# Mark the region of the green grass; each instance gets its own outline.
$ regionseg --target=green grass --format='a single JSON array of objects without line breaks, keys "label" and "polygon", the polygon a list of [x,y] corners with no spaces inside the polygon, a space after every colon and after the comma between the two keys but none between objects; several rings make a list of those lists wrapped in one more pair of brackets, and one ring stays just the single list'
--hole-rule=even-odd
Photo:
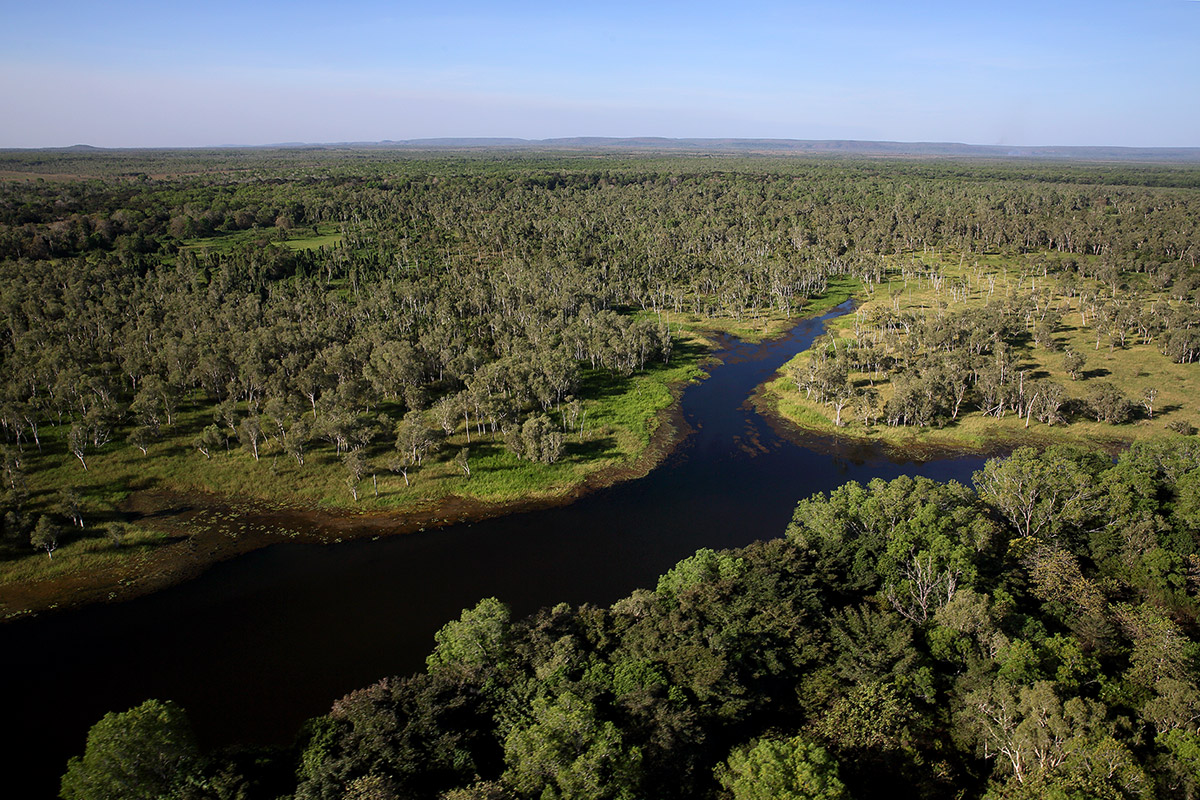
[{"label": "green grass", "polygon": [[[852,406],[843,411],[843,427],[835,427],[833,409],[806,399],[791,380],[782,376],[767,386],[769,400],[781,415],[804,429],[878,441],[898,446],[920,445],[982,449],[999,443],[1027,441],[1033,443],[1063,442],[1120,443],[1172,434],[1163,427],[1179,419],[1200,427],[1200,412],[1194,399],[1200,396],[1200,365],[1174,363],[1159,352],[1156,341],[1145,345],[1130,337],[1125,347],[1110,348],[1106,335],[1097,350],[1095,327],[1083,326],[1078,303],[1056,292],[1057,301],[1065,313],[1055,338],[1062,347],[1055,353],[1033,343],[1032,338],[1014,348],[1018,368],[1059,383],[1071,398],[1085,399],[1100,381],[1112,382],[1137,405],[1146,387],[1158,390],[1153,419],[1140,418],[1119,426],[1080,418],[1067,424],[1047,425],[1034,420],[1027,425],[1012,412],[999,420],[971,410],[943,428],[890,427],[880,422],[866,428]],[[941,269],[946,278],[940,289],[925,280],[904,280],[893,273],[891,281],[860,292],[859,312],[866,314],[878,307],[923,314],[944,302],[950,312],[982,306],[987,300],[1024,295],[1056,285],[1054,274],[1043,274],[1044,254],[1015,259],[992,255],[965,257],[952,254],[923,254],[918,260]],[[1081,353],[1086,357],[1085,378],[1071,381],[1062,364],[1066,348]],[[850,337],[854,327],[854,314],[832,321],[829,330],[840,337]],[[893,392],[887,381],[876,381],[882,408]],[[1147,299],[1165,300],[1166,295],[1138,286]],[[948,286],[956,282],[968,288],[968,294],[952,295]],[[804,367],[811,355],[803,352],[788,364]],[[866,373],[850,376],[861,386],[870,385]],[[917,255],[893,257],[893,265]]]},{"label": "green grass", "polygon": [[333,248],[340,244],[344,237],[334,226],[318,226],[318,230],[325,232],[303,237],[297,236],[291,236],[283,242],[284,246],[292,250],[310,250],[324,247]]},{"label": "green grass", "polygon": [[[42,430],[42,453],[27,447],[24,455],[33,516],[53,510],[60,489],[76,488],[84,499],[87,530],[65,529],[55,557],[20,546],[5,563],[0,585],[44,579],[102,567],[112,558],[123,558],[165,541],[161,535],[136,529],[121,520],[118,507],[133,491],[162,489],[185,493],[212,493],[232,501],[300,508],[340,509],[369,512],[427,509],[453,495],[494,503],[562,495],[599,470],[630,464],[645,451],[657,424],[657,414],[673,402],[672,386],[697,379],[709,348],[695,336],[677,342],[670,365],[654,364],[626,379],[598,371],[584,371],[579,396],[586,411],[583,432],[567,434],[563,458],[551,465],[521,460],[506,449],[499,435],[468,436],[461,422],[438,453],[426,459],[423,467],[409,471],[410,486],[384,466],[395,450],[384,442],[367,451],[368,472],[358,486],[359,500],[352,499],[342,462],[325,442],[311,444],[303,467],[273,444],[263,447],[258,461],[235,440],[206,459],[192,444],[198,433],[213,422],[212,408],[197,396],[180,408],[175,422],[144,454],[124,441],[127,430],[117,431],[112,442],[86,454],[87,470],[66,449],[67,424]],[[205,517],[191,524],[197,531],[215,526],[237,536],[236,521]],[[461,447],[469,447],[469,479],[452,460]],[[122,547],[114,547],[107,534],[116,525],[122,532]]]},{"label": "green grass", "polygon": [[[670,326],[672,332],[679,331],[701,336],[715,333],[733,336],[744,341],[755,343],[782,335],[794,325],[797,316],[785,316],[777,310],[751,310],[740,319],[728,317],[703,317],[692,314],[663,311],[662,316]],[[836,276],[829,279],[826,294],[806,300],[798,313],[806,317],[820,316],[854,296],[861,288],[861,282],[856,278],[848,276]],[[647,311],[644,316],[654,316]]]},{"label": "green grass", "polygon": [[278,230],[269,228],[259,228],[201,238],[190,239],[183,242],[183,248],[199,252],[206,251],[218,254],[227,254],[239,247],[258,240],[264,240],[282,245],[292,251],[316,249],[323,247],[334,247],[341,243],[343,236],[336,225],[317,225],[317,233],[313,234],[311,228],[300,228],[289,231],[286,239],[280,240]]},{"label": "green grass", "polygon": [[[70,576],[97,569],[108,562],[123,561],[144,553],[166,541],[166,535],[124,524],[120,529],[119,543],[109,536],[78,536],[68,541],[57,549],[48,557],[43,551],[33,556],[5,563],[5,568],[0,573],[0,585],[22,583],[40,580],[51,580]],[[113,526],[105,526],[106,532]]]}]

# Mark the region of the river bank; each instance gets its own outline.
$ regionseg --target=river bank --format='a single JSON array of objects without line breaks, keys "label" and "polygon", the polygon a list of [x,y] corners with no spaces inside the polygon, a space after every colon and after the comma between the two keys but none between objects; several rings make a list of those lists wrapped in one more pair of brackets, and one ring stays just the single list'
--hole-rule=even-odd
[{"label": "river bank", "polygon": [[[846,302],[855,283],[845,278],[834,281],[826,295],[811,302],[803,316],[786,320],[767,316],[762,322],[701,319],[685,315],[666,318],[681,338],[681,363],[626,388],[625,394],[638,398],[631,404],[605,397],[594,416],[601,439],[612,440],[601,459],[577,465],[533,465],[494,451],[490,459],[503,462],[497,467],[473,466],[473,475],[463,480],[434,472],[413,482],[419,486],[440,485],[442,494],[416,495],[398,476],[384,475],[379,485],[387,485],[382,499],[364,487],[361,504],[320,494],[288,494],[262,476],[257,488],[269,497],[244,494],[237,487],[254,485],[252,479],[230,484],[214,477],[212,484],[224,491],[139,475],[133,488],[115,502],[112,512],[127,533],[123,541],[92,539],[58,551],[54,560],[33,556],[25,561],[32,577],[9,576],[0,586],[0,621],[91,604],[124,602],[194,578],[215,564],[281,542],[332,544],[350,540],[404,534],[564,505],[604,488],[643,477],[658,466],[690,431],[678,408],[681,393],[720,361],[716,354],[736,343],[756,345],[784,338],[798,326]],[[514,466],[540,473],[522,489],[504,490],[511,483],[500,474]],[[243,470],[261,466],[243,455]],[[278,477],[275,466],[270,467],[271,480]],[[497,452],[495,441],[484,445]]]},{"label": "river bank", "polygon": [[[897,452],[1006,452],[1018,446],[1079,445],[1115,453],[1137,441],[1190,434],[1200,422],[1192,400],[1200,388],[1200,370],[1167,357],[1149,327],[1134,336],[1129,322],[1104,324],[1107,289],[1092,278],[1071,282],[1045,263],[1046,254],[1030,254],[1021,259],[975,254],[971,262],[952,254],[908,253],[891,257],[885,279],[860,291],[854,312],[832,322],[818,346],[796,355],[755,397],[761,411],[805,433],[790,435],[840,438],[850,447],[878,446]],[[1174,303],[1164,290],[1141,286],[1145,305]]]},{"label": "river bank", "polygon": [[[103,602],[15,619],[0,627],[0,644],[10,656],[0,670],[13,688],[28,686],[32,675],[53,693],[15,691],[5,699],[12,723],[30,732],[29,746],[14,754],[50,786],[95,720],[153,697],[173,700],[187,708],[205,745],[286,744],[305,718],[327,711],[334,699],[388,675],[405,675],[422,668],[437,629],[483,597],[496,596],[520,616],[557,603],[608,605],[639,587],[654,587],[657,577],[700,548],[722,549],[781,534],[800,499],[846,483],[911,474],[966,482],[983,461],[969,456],[921,463],[879,455],[832,456],[780,439],[746,399],[790,357],[808,346],[838,312],[800,322],[782,337],[755,344],[725,339],[705,380],[681,388],[679,435],[646,476],[585,492],[573,502],[399,535],[365,529],[353,541],[344,529],[362,517],[329,515],[326,540],[283,537],[242,555],[211,563],[194,578],[122,603]],[[213,531],[196,538],[235,553],[237,541]],[[174,505],[167,496],[141,510],[149,516]],[[249,539],[259,534],[227,519],[232,531]],[[267,522],[275,508],[260,508]]]},{"label": "river bank", "polygon": [[647,445],[631,461],[606,466],[567,486],[535,496],[493,502],[452,494],[397,510],[365,511],[272,503],[257,498],[224,496],[209,492],[160,489],[136,489],[117,507],[125,522],[156,534],[153,545],[133,544],[125,557],[109,558],[90,569],[80,569],[46,579],[0,585],[0,621],[96,603],[121,602],[149,594],[196,577],[215,564],[280,542],[334,544],[349,540],[398,535],[564,505],[601,488],[642,477],[659,465],[689,431],[679,412],[678,399],[686,383],[671,386],[674,400],[654,416]]}]

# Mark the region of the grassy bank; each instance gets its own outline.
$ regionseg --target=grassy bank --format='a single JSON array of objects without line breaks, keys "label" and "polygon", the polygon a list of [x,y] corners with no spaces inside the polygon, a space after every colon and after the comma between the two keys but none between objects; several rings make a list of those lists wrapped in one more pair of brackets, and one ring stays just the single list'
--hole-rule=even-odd
[{"label": "grassy bank", "polygon": [[[714,334],[729,335],[748,342],[759,342],[781,336],[794,326],[796,317],[783,315],[769,310],[750,311],[741,318],[726,317],[718,318],[701,317],[691,314],[664,312],[664,317],[670,325],[672,331],[681,331],[689,335],[705,337]],[[826,291],[820,296],[805,300],[799,311],[801,316],[810,318],[822,315],[860,293],[863,285],[857,278],[842,275],[829,278]]]},{"label": "grassy bank", "polygon": [[[419,468],[410,468],[407,480],[386,466],[397,451],[383,444],[365,450],[366,469],[352,493],[345,465],[328,444],[313,444],[301,465],[274,443],[262,446],[258,460],[234,438],[205,457],[194,444],[199,433],[213,422],[213,408],[196,395],[179,411],[175,423],[143,453],[123,439],[127,431],[118,430],[112,441],[85,454],[87,469],[67,449],[68,425],[41,430],[41,449],[28,445],[20,456],[33,512],[61,514],[63,493],[75,492],[81,500],[85,529],[62,525],[53,555],[31,549],[9,557],[0,571],[0,614],[12,613],[19,590],[32,584],[87,585],[89,575],[109,575],[113,597],[138,574],[140,559],[184,536],[220,529],[223,536],[253,535],[259,539],[271,538],[271,530],[242,531],[228,520],[180,522],[171,510],[144,519],[130,508],[132,495],[162,493],[191,498],[198,507],[208,503],[336,514],[417,515],[424,519],[441,506],[468,504],[475,508],[565,497],[587,485],[618,479],[648,467],[644,456],[681,386],[702,377],[701,365],[712,347],[700,323],[679,329],[670,364],[648,364],[645,371],[623,378],[601,370],[584,370],[578,395],[582,408],[580,423],[566,436],[562,457],[551,465],[520,459],[506,448],[500,434],[467,432],[462,423]],[[469,477],[455,458],[466,447]],[[164,535],[164,523],[174,536]]]},{"label": "grassy bank", "polygon": [[[852,369],[848,378],[858,392],[872,389],[878,393],[876,420],[859,396],[843,408],[839,427],[835,405],[807,396],[801,382],[814,358],[814,351],[798,354],[766,388],[763,400],[781,416],[803,429],[903,447],[916,446],[983,449],[1015,443],[1042,444],[1072,442],[1113,447],[1162,435],[1177,436],[1167,425],[1200,426],[1200,366],[1176,363],[1161,353],[1157,340],[1146,341],[1132,330],[1123,342],[1096,317],[1096,305],[1132,294],[1143,304],[1176,302],[1139,275],[1123,275],[1121,287],[1056,275],[1052,258],[1040,254],[1019,258],[925,254],[892,258],[886,281],[861,287],[855,312],[832,322],[826,347],[855,346],[875,319],[906,317],[914,329],[925,319],[984,307],[989,303],[1034,304],[1060,315],[1049,346],[1034,336],[1032,326],[1010,338],[1012,368],[1030,381],[1049,380],[1061,386],[1065,395],[1063,419],[1046,422],[1010,411],[999,418],[965,403],[957,417],[924,426],[886,424],[882,412],[895,393],[895,373]],[[1100,384],[1113,384],[1132,406],[1131,418],[1123,424],[1102,423],[1089,416],[1088,403]],[[1085,364],[1072,376],[1067,367],[1068,353],[1081,354]],[[1147,407],[1147,392],[1153,390],[1153,402]],[[896,341],[912,335],[901,332]]]},{"label": "grassy bank", "polygon": [[[317,513],[323,521],[348,515],[363,520],[408,518],[444,522],[463,508],[510,507],[568,497],[586,487],[632,477],[651,467],[674,435],[655,436],[683,386],[700,378],[717,334],[754,341],[780,335],[796,322],[775,312],[750,315],[738,320],[663,313],[676,341],[669,364],[649,363],[644,371],[624,378],[603,370],[583,370],[577,395],[583,413],[566,437],[561,459],[549,464],[520,459],[506,447],[501,434],[466,429],[462,422],[419,467],[410,468],[407,477],[388,468],[397,450],[379,443],[364,450],[366,468],[358,482],[351,482],[345,464],[328,443],[312,443],[301,465],[274,440],[261,446],[258,459],[225,428],[226,444],[202,455],[195,442],[203,430],[214,423],[214,408],[199,395],[190,397],[161,437],[148,445],[146,454],[125,441],[126,430],[118,429],[112,441],[85,454],[86,467],[67,449],[68,425],[42,429],[40,450],[27,446],[21,456],[34,513],[61,514],[64,495],[74,493],[80,498],[86,528],[60,526],[59,544],[52,557],[31,549],[7,559],[0,573],[0,615],[27,610],[26,588],[40,584],[39,595],[60,587],[83,587],[101,599],[120,596],[152,571],[161,585],[164,572],[177,568],[163,559],[224,557],[272,540],[299,535],[296,527],[262,519],[263,512]],[[819,315],[848,299],[860,285],[851,278],[832,279],[827,294],[803,305],[805,316]],[[181,517],[176,509],[134,499],[159,495],[184,499],[196,512]],[[346,529],[315,526],[306,538],[341,538]],[[219,537],[188,549],[179,549],[180,541],[200,536]],[[95,580],[112,582],[109,592],[96,595]],[[456,457],[466,448],[469,476]],[[238,508],[259,516],[245,525]],[[397,420],[403,408],[378,409]]]}]

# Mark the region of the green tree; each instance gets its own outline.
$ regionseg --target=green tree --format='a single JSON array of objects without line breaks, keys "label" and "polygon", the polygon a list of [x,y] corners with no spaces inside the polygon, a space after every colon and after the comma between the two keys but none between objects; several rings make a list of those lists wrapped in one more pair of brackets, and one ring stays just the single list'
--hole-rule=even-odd
[{"label": "green tree", "polygon": [[238,427],[237,432],[239,440],[246,448],[250,450],[255,460],[259,460],[260,443],[264,440],[265,436],[258,415],[252,414],[242,420]]},{"label": "green tree", "polygon": [[1079,380],[1083,375],[1084,368],[1086,364],[1086,358],[1081,354],[1076,351],[1068,349],[1064,354],[1063,363],[1064,369],[1072,381]]},{"label": "green tree", "polygon": [[358,496],[358,486],[367,468],[366,462],[361,450],[356,449],[347,451],[341,456],[346,473],[346,484],[352,494],[354,501],[357,502]]},{"label": "green tree", "polygon": [[214,424],[205,427],[201,433],[195,439],[193,443],[196,448],[205,456],[206,460],[211,458],[212,452],[221,446],[225,439],[220,429]]},{"label": "green tree", "polygon": [[676,600],[684,590],[700,584],[735,580],[745,574],[746,567],[743,559],[735,557],[727,552],[717,552],[707,548],[702,548],[693,555],[681,561],[659,578],[655,592],[661,597]]},{"label": "green tree", "polygon": [[84,526],[83,511],[83,501],[76,487],[67,487],[60,490],[57,497],[56,510],[69,519],[82,530]]},{"label": "green tree", "polygon": [[149,700],[123,713],[108,713],[90,729],[84,755],[71,758],[62,779],[60,797],[65,800],[157,800],[170,793],[197,770],[198,752],[187,716],[183,709],[168,701]]},{"label": "green tree", "polygon": [[37,549],[44,550],[51,559],[53,551],[57,549],[60,532],[59,527],[49,516],[44,515],[39,518],[31,535],[30,542]]},{"label": "green tree", "polygon": [[1104,382],[1097,385],[1088,398],[1089,406],[1097,421],[1112,424],[1122,424],[1129,421],[1133,413],[1133,404],[1123,395],[1118,387],[1111,383]]},{"label": "green tree", "polygon": [[539,796],[544,800],[609,800],[624,800],[636,797],[636,783],[641,767],[641,750],[625,744],[621,733],[611,721],[600,719],[593,705],[569,691],[552,700],[542,697],[534,698],[529,724],[514,729],[505,740],[505,761],[508,768],[503,779],[517,791],[527,796]]},{"label": "green tree", "polygon": [[130,432],[127,438],[129,443],[141,451],[143,455],[147,454],[149,448],[156,438],[155,430],[146,426],[140,425],[133,428]]},{"label": "green tree", "polygon": [[1094,459],[1063,448],[1053,447],[1040,454],[1031,447],[1017,448],[1007,459],[988,459],[983,470],[974,473],[974,481],[980,497],[999,511],[1021,536],[1047,539],[1055,537],[1070,526],[1079,526],[1097,512],[1102,504],[1100,493],[1094,487],[1096,472]]},{"label": "green tree", "polygon": [[479,601],[474,608],[463,610],[459,620],[447,623],[435,635],[436,647],[427,659],[427,666],[431,672],[448,670],[463,673],[473,673],[496,664],[507,651],[511,637],[509,608],[496,598],[490,597]]},{"label": "green tree", "polygon": [[68,450],[79,460],[85,471],[88,469],[85,458],[90,444],[89,437],[86,427],[80,423],[72,424],[68,434]]},{"label": "green tree", "polygon": [[764,738],[750,746],[736,749],[726,762],[717,768],[716,775],[721,784],[732,793],[734,800],[848,800],[849,795],[839,776],[838,764],[824,748],[798,737],[785,740]]},{"label": "green tree", "polygon": [[409,469],[420,468],[425,457],[437,450],[442,440],[436,435],[436,431],[426,424],[424,414],[419,411],[409,411],[397,425],[395,447],[398,454],[394,461],[393,469],[403,474],[406,484],[409,485]]}]

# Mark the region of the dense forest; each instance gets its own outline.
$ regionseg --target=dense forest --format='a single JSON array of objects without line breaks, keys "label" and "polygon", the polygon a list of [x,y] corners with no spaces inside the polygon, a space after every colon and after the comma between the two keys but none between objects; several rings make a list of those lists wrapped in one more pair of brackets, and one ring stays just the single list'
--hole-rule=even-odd
[{"label": "dense forest", "polygon": [[[82,534],[119,543],[126,530],[110,512],[122,495],[113,486],[135,469],[161,484],[249,494],[279,470],[294,461],[282,484],[313,480],[326,489],[319,502],[355,503],[366,479],[379,497],[380,476],[405,486],[432,464],[465,483],[481,453],[507,452],[508,464],[586,462],[597,448],[583,442],[592,398],[629,376],[670,361],[684,324],[717,320],[747,326],[796,316],[837,277],[871,288],[897,269],[896,256],[915,253],[991,254],[1042,261],[1061,281],[1102,280],[1112,294],[1148,280],[1171,299],[1141,312],[1125,300],[1102,303],[1112,337],[1152,336],[1174,361],[1191,362],[1197,355],[1197,171],[1190,167],[983,161],[613,157],[546,155],[440,157],[377,151],[278,151],[5,153],[0,191],[0,328],[3,555],[27,559]],[[1053,419],[1061,393],[1014,390],[1016,371],[1004,372],[1004,338],[1017,328],[1054,329],[1044,310],[994,307],[974,315],[939,319],[930,345],[852,350],[858,368],[879,370],[879,360],[933,376],[876,415],[889,422],[923,424],[955,416],[967,379],[982,406]],[[913,354],[951,349],[995,362],[911,364]],[[127,472],[87,475],[96,462],[130,464],[134,450],[146,457]],[[828,374],[846,374],[844,357],[807,387],[826,398]],[[911,320],[877,319],[875,339]],[[200,465],[237,450],[240,458]]]},{"label": "dense forest", "polygon": [[291,750],[200,753],[191,739],[185,710],[156,700],[99,722],[63,777],[63,797],[276,798],[624,798],[647,797],[828,798],[887,796],[922,798],[1189,798],[1200,793],[1200,665],[1196,640],[1199,575],[1200,449],[1188,439],[1169,444],[1138,444],[1115,460],[1071,448],[1025,449],[987,463],[970,488],[917,478],[854,484],[801,501],[785,534],[734,552],[701,550],[662,576],[654,589],[638,590],[607,608],[558,606],[518,620],[497,600],[485,599],[440,630],[423,674],[385,679],[336,701],[329,713],[307,724]]},{"label": "dense forest", "polygon": [[[540,492],[561,469],[611,457],[622,434],[605,409],[644,401],[641,378],[700,361],[695,329],[769,332],[836,290],[871,296],[896,279],[984,296],[981,283],[958,285],[934,264],[1000,261],[1040,277],[1024,299],[913,317],[894,311],[859,318],[853,346],[834,336],[790,380],[821,405],[858,403],[885,373],[894,384],[863,422],[897,427],[951,424],[963,409],[1045,421],[1092,415],[1107,427],[1165,411],[1126,386],[1075,403],[1011,359],[1014,346],[1043,348],[1063,365],[1061,302],[1093,321],[1086,333],[1112,352],[1144,345],[1168,363],[1192,370],[1200,350],[1200,172],[1193,167],[1000,161],[463,154],[298,149],[292,151],[0,153],[0,551],[8,581],[60,563],[71,545],[118,558],[148,544],[121,508],[131,491],[153,485],[276,500],[397,509],[436,481],[454,494],[482,484],[481,473],[541,469],[516,492]],[[989,462],[970,487],[909,478],[852,485],[800,502],[786,535],[733,552],[702,551],[610,608],[556,606],[522,620],[486,598],[440,632],[424,674],[393,677],[349,695],[304,728],[292,749],[199,751],[182,708],[157,700],[101,720],[63,778],[63,798],[738,797],[1195,797],[1200,790],[1200,694],[1196,643],[1200,459],[1186,411],[1171,438],[1140,443],[1116,458],[1063,446]],[[645,445],[654,408],[637,406],[628,456]]]}]

